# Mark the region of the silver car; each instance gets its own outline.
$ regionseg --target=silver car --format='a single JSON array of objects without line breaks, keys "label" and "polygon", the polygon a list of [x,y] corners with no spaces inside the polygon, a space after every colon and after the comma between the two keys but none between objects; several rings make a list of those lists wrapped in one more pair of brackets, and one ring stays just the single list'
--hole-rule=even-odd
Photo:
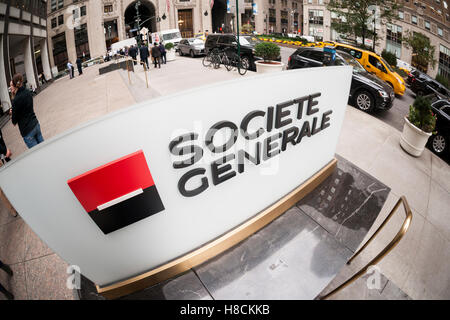
[{"label": "silver car", "polygon": [[186,39],[182,39],[178,45],[177,47],[178,51],[181,56],[185,55],[189,55],[192,57],[194,57],[198,55],[204,55],[205,53],[205,44],[203,40],[196,38],[190,38]]}]

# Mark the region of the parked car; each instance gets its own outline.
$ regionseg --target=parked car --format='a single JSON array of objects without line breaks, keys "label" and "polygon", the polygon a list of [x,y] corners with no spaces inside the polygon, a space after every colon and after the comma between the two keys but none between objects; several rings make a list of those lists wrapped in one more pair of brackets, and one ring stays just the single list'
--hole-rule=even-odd
[{"label": "parked car", "polygon": [[417,96],[421,96],[435,93],[436,92],[445,97],[450,97],[450,91],[444,86],[424,73],[420,73],[417,77],[412,78],[410,88]]},{"label": "parked car", "polygon": [[[376,109],[387,110],[391,108],[395,95],[393,90],[389,85],[367,72],[355,58],[349,54],[345,52],[337,50],[335,61],[331,65],[349,65],[353,67],[353,73],[349,97],[349,100],[357,106],[361,111],[369,112]],[[288,69],[292,69],[324,66],[324,53],[323,48],[303,47],[296,50],[288,59]]]},{"label": "parked car", "polygon": [[205,54],[205,43],[201,39],[195,38],[189,38],[187,39],[182,39],[179,43],[177,48],[180,55],[181,56],[185,55],[189,55],[192,57]]},{"label": "parked car", "polygon": [[[225,50],[230,58],[233,53],[237,53],[237,39],[236,35],[232,34],[210,34],[207,38],[205,45],[205,50],[207,55],[211,50],[216,48],[221,50]],[[242,60],[246,59],[250,67],[249,70],[256,71],[255,61],[262,60],[262,58],[254,55],[254,46],[261,41],[253,35],[240,35],[240,52]],[[276,60],[281,62],[281,55]]]},{"label": "parked car", "polygon": [[432,107],[433,111],[437,118],[436,123],[436,133],[429,138],[428,142],[428,146],[434,153],[438,155],[442,155],[448,153],[450,149],[449,147],[450,141],[450,101],[447,99],[439,99],[432,103]]},{"label": "parked car", "polygon": [[371,73],[374,74],[381,79],[387,82],[394,90],[395,94],[399,95],[403,95],[405,91],[405,84],[403,78],[399,74],[395,72],[389,64],[380,56],[370,51],[364,50],[354,47],[350,45],[340,43],[336,43],[336,49],[347,52],[357,59],[366,70]]},{"label": "parked car", "polygon": [[415,78],[419,77],[423,73],[417,69],[413,68],[408,74],[407,77],[406,82],[408,86],[412,86],[411,85]]}]

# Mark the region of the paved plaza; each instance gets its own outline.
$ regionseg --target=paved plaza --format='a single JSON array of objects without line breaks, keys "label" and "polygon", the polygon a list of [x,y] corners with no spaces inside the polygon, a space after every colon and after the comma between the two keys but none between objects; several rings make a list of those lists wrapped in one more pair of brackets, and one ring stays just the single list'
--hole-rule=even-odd
[{"label": "paved plaza", "polygon": [[[398,130],[370,115],[348,106],[336,154],[343,157],[391,188],[387,201],[368,235],[372,234],[387,215],[402,194],[406,197],[413,211],[412,224],[405,238],[378,266],[384,278],[381,290],[368,290],[364,279],[359,280],[336,295],[333,299],[398,299],[402,298],[423,299],[450,299],[450,218],[450,166],[426,149],[420,158],[414,158],[405,153],[399,145],[400,134]],[[169,62],[160,69],[151,68],[148,74],[149,89],[146,85],[145,74],[141,66],[135,66],[137,72],[129,74],[124,69],[100,75],[98,69],[105,64],[87,67],[82,75],[71,79],[65,77],[56,81],[34,98],[35,111],[40,122],[44,138],[48,140],[68,130],[107,114],[149,99],[212,83],[240,78],[237,71],[227,72],[223,67],[217,70],[203,67],[201,58],[194,59],[177,56],[176,60]],[[0,272],[0,282],[12,291],[17,299],[74,299],[73,291],[66,288],[67,264],[42,242],[20,217],[13,218],[4,206],[0,206],[0,260],[10,265],[16,275],[10,279]],[[328,288],[336,286],[374,257],[394,236],[405,217],[400,210],[379,236],[352,265],[343,269]],[[18,129],[8,122],[2,129],[6,144],[11,150],[14,158],[27,151]],[[255,77],[257,73],[249,72],[244,77]],[[113,147],[115,141],[104,141]],[[258,93],[256,89],[248,95]],[[210,108],[214,108],[213,100]]]}]

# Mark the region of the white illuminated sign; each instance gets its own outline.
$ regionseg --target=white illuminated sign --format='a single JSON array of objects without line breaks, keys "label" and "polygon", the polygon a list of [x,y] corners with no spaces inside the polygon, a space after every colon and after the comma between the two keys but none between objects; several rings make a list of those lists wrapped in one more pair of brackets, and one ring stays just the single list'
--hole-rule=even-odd
[{"label": "white illuminated sign", "polygon": [[183,255],[233,229],[269,206],[304,182],[333,159],[347,104],[352,74],[352,67],[340,66],[286,71],[240,79],[195,89],[151,100],[103,117],[40,144],[0,169],[0,186],[13,205],[29,226],[59,255],[70,264],[79,266],[83,274],[98,285],[104,286],[145,272]]}]

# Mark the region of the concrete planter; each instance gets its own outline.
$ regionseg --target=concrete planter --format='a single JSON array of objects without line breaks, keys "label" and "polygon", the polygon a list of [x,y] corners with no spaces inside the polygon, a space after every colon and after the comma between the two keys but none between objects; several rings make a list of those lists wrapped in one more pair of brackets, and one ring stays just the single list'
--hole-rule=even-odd
[{"label": "concrete planter", "polygon": [[400,138],[400,144],[403,149],[408,153],[418,158],[422,153],[428,140],[432,133],[427,133],[418,128],[409,122],[406,116],[405,118],[405,122],[404,126],[403,131]]},{"label": "concrete planter", "polygon": [[282,62],[274,61],[265,62],[261,61],[256,61],[255,63],[257,72],[260,73],[265,73],[278,72],[283,70],[284,65]]},{"label": "concrete planter", "polygon": [[169,50],[166,53],[166,57],[167,61],[171,61],[175,60],[175,50],[173,49]]}]

